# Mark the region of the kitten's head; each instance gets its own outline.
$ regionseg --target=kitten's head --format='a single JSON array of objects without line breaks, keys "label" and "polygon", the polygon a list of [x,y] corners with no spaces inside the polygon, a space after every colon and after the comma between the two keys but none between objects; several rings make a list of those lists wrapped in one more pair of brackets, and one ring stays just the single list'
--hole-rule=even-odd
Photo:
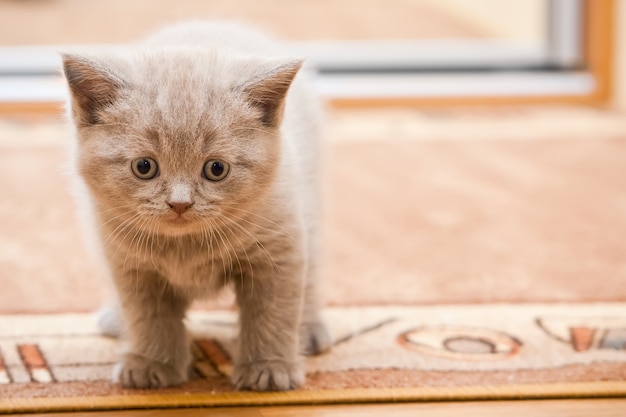
[{"label": "kitten's head", "polygon": [[280,158],[280,126],[286,93],[301,65],[301,61],[272,61],[222,56],[216,52],[190,49],[159,49],[98,58],[64,54],[63,64],[71,95],[71,113],[77,129],[77,167],[105,220],[117,217],[144,229],[173,235],[205,229],[207,223],[215,225],[243,215],[253,204],[261,199],[274,181]]}]

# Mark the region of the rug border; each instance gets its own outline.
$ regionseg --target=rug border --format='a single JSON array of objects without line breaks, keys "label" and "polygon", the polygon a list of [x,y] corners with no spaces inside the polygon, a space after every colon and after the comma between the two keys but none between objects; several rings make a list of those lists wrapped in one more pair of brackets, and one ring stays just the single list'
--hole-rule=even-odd
[{"label": "rug border", "polygon": [[157,394],[65,397],[41,398],[0,398],[0,414],[16,413],[88,411],[98,411],[132,409],[209,407],[240,406],[301,405],[312,405],[354,403],[407,402],[449,401],[506,400],[541,399],[626,397],[626,381],[599,381],[589,382],[487,386],[432,387],[386,388],[358,388],[339,390],[301,390],[282,392],[256,393],[257,392]]}]

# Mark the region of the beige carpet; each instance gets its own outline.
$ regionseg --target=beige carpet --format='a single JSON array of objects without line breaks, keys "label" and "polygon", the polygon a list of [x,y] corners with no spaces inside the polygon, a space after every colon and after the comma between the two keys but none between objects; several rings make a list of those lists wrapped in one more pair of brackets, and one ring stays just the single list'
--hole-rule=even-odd
[{"label": "beige carpet", "polygon": [[118,343],[96,335],[92,313],[104,299],[103,273],[87,256],[63,168],[67,130],[58,124],[3,120],[0,125],[0,350],[0,411],[19,411],[205,405],[498,398],[531,398],[626,395],[626,238],[626,126],[623,115],[592,111],[512,109],[508,111],[331,113],[325,176],[328,183],[324,224],[326,265],[322,277],[323,297],[336,346],[330,354],[308,360],[309,381],[300,391],[276,394],[234,393],[228,381],[233,340],[233,313],[219,308],[229,303],[229,296],[190,315],[190,327],[195,335],[196,379],[182,388],[157,392],[125,391],[107,382]]}]

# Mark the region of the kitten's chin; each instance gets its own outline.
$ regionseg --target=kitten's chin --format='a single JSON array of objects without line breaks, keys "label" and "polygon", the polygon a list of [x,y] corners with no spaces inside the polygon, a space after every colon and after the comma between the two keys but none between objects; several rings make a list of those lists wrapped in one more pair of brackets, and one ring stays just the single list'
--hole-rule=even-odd
[{"label": "kitten's chin", "polygon": [[174,236],[178,236],[191,233],[197,230],[197,222],[185,217],[174,217],[172,218],[168,218],[163,221],[160,228],[161,233]]}]

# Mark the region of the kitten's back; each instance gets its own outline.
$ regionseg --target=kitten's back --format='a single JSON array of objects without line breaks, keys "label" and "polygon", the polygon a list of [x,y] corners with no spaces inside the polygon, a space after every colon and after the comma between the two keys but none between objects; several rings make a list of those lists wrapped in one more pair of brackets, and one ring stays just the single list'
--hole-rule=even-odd
[{"label": "kitten's back", "polygon": [[200,21],[192,21],[169,27],[158,32],[144,41],[143,44],[147,46],[168,47],[172,46],[177,47],[184,46],[201,48],[206,47],[229,52],[257,56],[273,57],[285,55],[277,43],[264,34],[236,22]]}]

